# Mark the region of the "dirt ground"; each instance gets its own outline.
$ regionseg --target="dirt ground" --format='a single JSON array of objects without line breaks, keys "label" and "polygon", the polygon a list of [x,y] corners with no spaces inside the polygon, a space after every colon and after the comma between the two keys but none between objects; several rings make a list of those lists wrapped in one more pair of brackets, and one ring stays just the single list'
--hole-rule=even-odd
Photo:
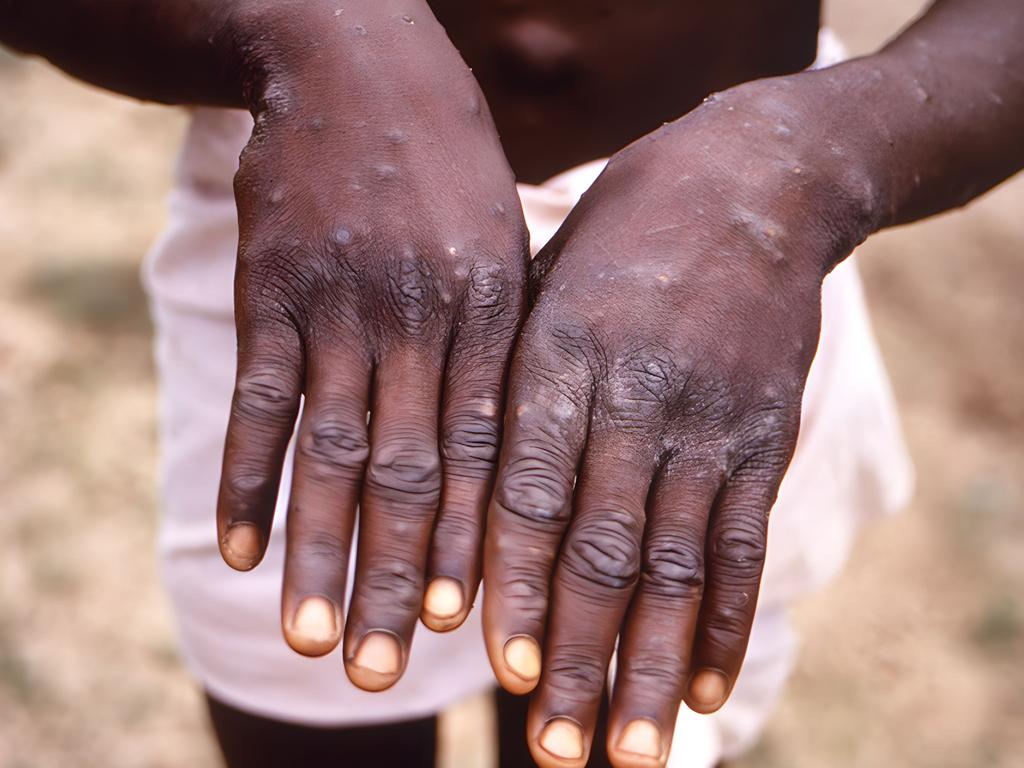
[{"label": "dirt ground", "polygon": [[[198,696],[181,666],[152,551],[156,525],[154,383],[146,306],[136,277],[141,256],[160,228],[174,151],[185,127],[182,113],[115,98],[75,84],[41,63],[17,60],[0,52],[0,508],[0,768],[215,766],[217,761]],[[1019,178],[962,212],[873,238],[862,250],[862,264],[878,334],[889,365],[918,471],[918,492],[910,509],[865,531],[843,576],[798,610],[805,648],[791,685],[762,742],[741,768],[1019,767],[1024,745],[1024,180]],[[913,14],[919,0],[834,2],[828,18],[856,51],[867,51]],[[480,721],[473,715],[448,719],[445,731],[461,743]],[[479,749],[471,764],[488,765],[488,755]]]}]

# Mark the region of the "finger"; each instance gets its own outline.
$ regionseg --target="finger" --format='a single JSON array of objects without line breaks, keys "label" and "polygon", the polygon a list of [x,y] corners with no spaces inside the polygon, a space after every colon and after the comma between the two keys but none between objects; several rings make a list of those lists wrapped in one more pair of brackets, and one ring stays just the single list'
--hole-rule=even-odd
[{"label": "finger", "polygon": [[768,515],[776,496],[781,474],[749,466],[733,474],[720,493],[712,511],[706,548],[707,568],[706,583],[693,654],[692,672],[685,698],[689,707],[698,713],[710,713],[721,707],[731,691],[742,664],[754,615],[765,557]]},{"label": "finger", "polygon": [[690,656],[702,598],[704,579],[704,544],[709,513],[720,484],[720,472],[682,464],[669,464],[661,471],[649,499],[640,582],[633,599],[620,640],[613,700],[609,719],[608,754],[616,768],[647,768],[666,764],[675,723],[689,673]]},{"label": "finger", "polygon": [[484,635],[489,657],[499,683],[511,693],[524,694],[532,690],[540,676],[544,624],[547,613],[548,590],[555,558],[570,517],[574,480],[586,436],[589,398],[588,373],[581,365],[570,365],[560,354],[541,360],[533,343],[521,342],[530,352],[514,363],[499,472],[490,505],[485,545]]},{"label": "finger", "polygon": [[505,376],[522,300],[522,286],[506,283],[499,271],[481,268],[473,271],[462,323],[453,342],[448,361],[442,421],[441,455],[443,476],[441,502],[432,540],[422,618],[425,625],[436,631],[449,631],[461,625],[470,612],[480,580],[484,519],[493,482],[501,430],[500,417]]},{"label": "finger", "polygon": [[353,595],[345,635],[345,662],[349,677],[357,686],[371,691],[387,689],[399,679],[406,664],[415,625],[421,609],[426,558],[440,493],[440,463],[438,453],[438,408],[441,372],[439,364],[407,349],[387,358],[378,368],[371,425],[371,452],[363,487],[358,554]]},{"label": "finger", "polygon": [[339,641],[347,572],[353,527],[365,463],[368,457],[367,416],[370,366],[359,354],[336,348],[312,355],[307,372],[309,382],[297,440],[287,523],[287,550],[282,598],[282,626],[289,645],[303,655],[318,656],[331,652]]},{"label": "finger", "polygon": [[268,539],[279,488],[283,461],[292,433],[300,402],[303,362],[299,335],[291,324],[266,322],[240,330],[236,382],[228,426],[217,509],[218,531],[221,553],[227,564],[238,570],[251,570],[262,559]]},{"label": "finger", "polygon": [[532,700],[527,735],[535,761],[542,767],[583,766],[587,761],[616,638],[639,576],[645,505],[655,467],[654,457],[644,455],[653,449],[635,444],[632,437],[599,433],[590,435],[574,503],[574,515],[562,547],[552,584],[542,677]]}]

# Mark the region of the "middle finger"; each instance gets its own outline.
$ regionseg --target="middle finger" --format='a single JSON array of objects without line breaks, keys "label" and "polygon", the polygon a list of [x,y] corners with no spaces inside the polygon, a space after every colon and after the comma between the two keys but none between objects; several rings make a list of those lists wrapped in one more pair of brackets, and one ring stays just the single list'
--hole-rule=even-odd
[{"label": "middle finger", "polygon": [[377,371],[371,430],[371,453],[364,481],[359,526],[359,539],[354,589],[345,632],[345,665],[351,681],[365,690],[378,691],[394,685],[404,670],[422,601],[425,566],[433,523],[437,512],[441,481],[438,447],[438,404],[440,397],[441,364],[406,346],[382,361]]},{"label": "middle finger", "polygon": [[574,504],[574,516],[563,546],[551,589],[551,608],[541,681],[531,703],[527,735],[535,761],[544,768],[573,768],[586,764],[616,638],[638,579],[645,505],[655,467],[653,450],[626,433],[592,432]]}]

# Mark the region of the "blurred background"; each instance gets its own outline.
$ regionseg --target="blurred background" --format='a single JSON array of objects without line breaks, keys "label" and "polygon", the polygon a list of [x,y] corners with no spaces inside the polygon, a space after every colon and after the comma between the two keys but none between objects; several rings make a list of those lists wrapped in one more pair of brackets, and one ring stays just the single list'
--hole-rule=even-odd
[{"label": "blurred background", "polygon": [[[181,665],[153,554],[156,525],[155,391],[147,310],[137,277],[140,259],[161,226],[174,155],[186,122],[182,111],[134,103],[81,86],[41,63],[0,52],[0,768],[218,766],[200,698]],[[860,251],[869,299],[918,470],[918,494],[907,512],[866,529],[843,577],[798,610],[805,646],[797,672],[765,738],[741,768],[1019,766],[1024,749],[1024,177],[1014,180],[962,212],[875,237]],[[832,0],[825,16],[855,53],[871,51],[921,9],[921,0]],[[474,730],[471,717],[448,719],[446,733],[458,740]]]}]

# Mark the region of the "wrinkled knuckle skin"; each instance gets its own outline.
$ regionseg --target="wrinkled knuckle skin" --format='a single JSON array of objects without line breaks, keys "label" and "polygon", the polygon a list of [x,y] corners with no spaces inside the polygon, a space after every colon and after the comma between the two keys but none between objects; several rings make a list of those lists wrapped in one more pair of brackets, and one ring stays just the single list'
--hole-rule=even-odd
[{"label": "wrinkled knuckle skin", "polygon": [[595,695],[603,691],[607,678],[607,662],[603,655],[597,648],[579,644],[559,644],[549,651],[549,661],[544,676],[544,685],[557,697],[577,704],[589,704]]},{"label": "wrinkled knuckle skin", "polygon": [[662,597],[692,600],[699,600],[703,594],[705,582],[705,567],[702,549],[696,542],[684,536],[667,533],[660,533],[649,539],[646,546],[643,577],[645,588],[651,593]]},{"label": "wrinkled knuckle skin", "polygon": [[410,251],[390,267],[386,280],[384,295],[385,303],[390,316],[404,334],[410,336],[418,336],[424,333],[438,313],[438,299],[434,276],[425,262]]},{"label": "wrinkled knuckle skin", "polygon": [[317,479],[326,480],[341,478],[351,479],[361,475],[369,454],[369,447],[365,430],[342,421],[326,419],[316,421],[307,434],[301,435],[297,447],[299,460],[309,465]]},{"label": "wrinkled knuckle skin", "polygon": [[498,266],[476,266],[470,272],[467,294],[467,314],[470,320],[477,324],[485,324],[496,321],[508,315],[513,308],[519,307],[521,303],[522,281],[513,279],[505,268]]},{"label": "wrinkled knuckle skin", "polygon": [[240,375],[235,387],[234,400],[235,415],[248,423],[256,425],[266,424],[275,429],[283,423],[291,420],[295,415],[298,404],[298,398],[289,384],[286,376],[277,371],[264,370]]},{"label": "wrinkled knuckle skin", "polygon": [[702,656],[713,659],[724,659],[741,652],[746,646],[748,639],[752,617],[752,613],[730,605],[717,604],[710,612],[703,628],[702,644],[703,648]]},{"label": "wrinkled knuckle skin", "polygon": [[662,419],[673,396],[677,375],[668,353],[661,354],[646,350],[641,353],[630,353],[617,367],[617,371],[600,401],[610,422],[624,429],[645,427]]},{"label": "wrinkled knuckle skin", "polygon": [[[569,362],[563,365],[561,359],[552,359],[540,360],[535,352],[520,357],[519,363],[522,368],[522,379],[539,383],[543,389],[543,397],[556,408],[556,412],[551,415],[558,419],[557,409],[567,408],[571,411],[583,412],[588,409],[593,397],[593,387],[591,379],[586,375],[586,368],[582,368],[574,362]],[[530,341],[525,341],[525,349],[530,350]]]},{"label": "wrinkled knuckle skin", "polygon": [[423,583],[423,572],[418,568],[399,559],[390,562],[368,566],[360,576],[360,591],[367,601],[366,605],[375,610],[384,610],[406,614],[418,613],[422,599]]},{"label": "wrinkled knuckle skin", "polygon": [[464,510],[446,509],[438,519],[433,538],[433,547],[437,555],[460,557],[468,557],[474,554],[480,549],[481,541],[482,520],[475,515]]},{"label": "wrinkled knuckle skin", "polygon": [[236,512],[252,512],[249,505],[256,504],[271,504],[276,497],[278,490],[278,478],[250,468],[237,466],[225,468],[221,491],[221,500],[232,510]]},{"label": "wrinkled knuckle skin", "polygon": [[514,616],[523,627],[544,627],[548,612],[548,587],[550,579],[549,563],[519,552],[509,554],[502,558],[505,573],[500,586],[502,602],[507,615]]},{"label": "wrinkled knuckle skin", "polygon": [[595,379],[604,379],[610,367],[604,344],[595,331],[584,322],[577,323],[569,322],[556,322],[549,329],[550,346],[556,351],[561,362],[575,367],[579,370],[589,371]]},{"label": "wrinkled knuckle skin", "polygon": [[329,241],[292,238],[286,245],[275,244],[271,236],[265,239],[251,238],[258,244],[242,243],[235,279],[244,316],[259,323],[263,330],[279,325],[283,331],[298,329],[307,334],[332,335],[345,332],[354,339],[365,336],[365,321],[359,299],[370,291],[358,255],[352,247],[341,250]]},{"label": "wrinkled knuckle skin", "polygon": [[307,257],[307,248],[299,244],[279,245],[262,240],[257,244],[245,242],[240,245],[235,279],[247,316],[271,322],[277,319],[293,322],[300,320],[300,308],[305,304],[304,297],[313,297],[324,294],[322,288],[324,283],[321,261]]},{"label": "wrinkled knuckle skin", "polygon": [[386,444],[373,453],[366,474],[366,486],[385,502],[421,509],[432,514],[439,500],[441,485],[440,462],[435,452],[422,447]]},{"label": "wrinkled knuckle skin", "polygon": [[300,535],[293,536],[289,543],[295,550],[288,555],[293,555],[306,567],[311,567],[319,574],[334,576],[345,572],[349,550],[347,541],[335,533],[325,528],[319,528],[311,531],[307,530]]},{"label": "wrinkled knuckle skin", "polygon": [[680,651],[674,648],[666,648],[663,654],[647,650],[631,655],[622,654],[619,658],[619,666],[620,680],[628,681],[631,686],[643,691],[644,697],[647,701],[662,700],[678,700],[686,682]]},{"label": "wrinkled knuckle skin", "polygon": [[560,527],[568,522],[571,509],[570,492],[561,473],[558,469],[524,451],[511,460],[499,488],[497,499],[502,508],[527,523],[547,527]]},{"label": "wrinkled knuckle skin", "polygon": [[650,400],[666,403],[676,392],[681,376],[673,357],[671,350],[652,343],[645,343],[633,347],[626,357],[622,366],[624,376],[636,389],[644,392]]},{"label": "wrinkled knuckle skin", "polygon": [[476,414],[454,414],[445,426],[442,448],[443,455],[447,463],[462,468],[488,472],[492,469],[497,458],[500,438],[498,424],[492,419],[488,419]]},{"label": "wrinkled knuckle skin", "polygon": [[568,546],[563,554],[563,563],[567,570],[587,585],[620,591],[631,589],[637,582],[640,570],[640,532],[638,522],[625,512],[608,513],[600,518],[580,523],[578,528],[572,534]]},{"label": "wrinkled knuckle skin", "polygon": [[757,468],[770,475],[781,475],[788,465],[799,432],[800,408],[785,402],[772,402],[755,407],[743,416],[734,437],[734,454],[745,469]]},{"label": "wrinkled knuckle skin", "polygon": [[766,538],[764,527],[751,522],[744,525],[733,524],[722,528],[714,533],[713,550],[716,571],[722,577],[744,583],[759,581],[766,557]]},{"label": "wrinkled knuckle skin", "polygon": [[689,429],[699,425],[698,430],[703,434],[722,434],[727,432],[736,419],[738,402],[732,385],[728,379],[691,368],[685,375],[685,381],[671,407],[673,412],[677,414],[681,423]]}]

